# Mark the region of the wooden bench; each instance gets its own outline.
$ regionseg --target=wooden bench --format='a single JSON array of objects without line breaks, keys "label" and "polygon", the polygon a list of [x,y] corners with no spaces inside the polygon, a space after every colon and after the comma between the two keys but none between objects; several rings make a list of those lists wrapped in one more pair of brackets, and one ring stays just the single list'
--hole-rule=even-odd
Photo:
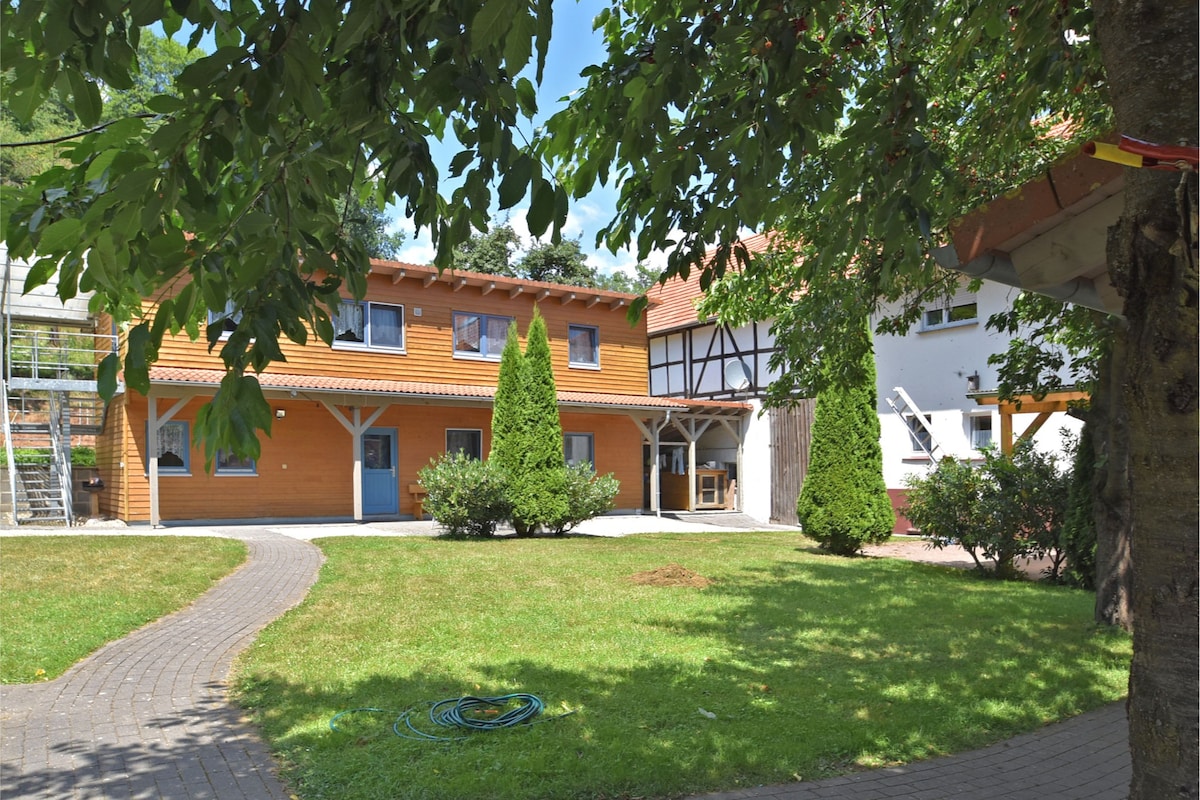
[{"label": "wooden bench", "polygon": [[414,519],[419,520],[424,519],[423,507],[428,490],[418,483],[409,483],[408,490],[413,497],[414,507]]}]

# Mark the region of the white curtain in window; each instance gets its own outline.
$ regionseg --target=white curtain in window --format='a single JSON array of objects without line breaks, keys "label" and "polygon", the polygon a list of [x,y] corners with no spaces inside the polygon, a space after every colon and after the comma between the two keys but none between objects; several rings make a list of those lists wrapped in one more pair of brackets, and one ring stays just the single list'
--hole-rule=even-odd
[{"label": "white curtain in window", "polygon": [[510,322],[507,318],[499,317],[487,317],[487,354],[498,356],[502,354],[506,342],[507,332]]},{"label": "white curtain in window", "polygon": [[352,301],[343,301],[333,319],[335,340],[341,341],[364,342],[364,310],[362,304]]}]

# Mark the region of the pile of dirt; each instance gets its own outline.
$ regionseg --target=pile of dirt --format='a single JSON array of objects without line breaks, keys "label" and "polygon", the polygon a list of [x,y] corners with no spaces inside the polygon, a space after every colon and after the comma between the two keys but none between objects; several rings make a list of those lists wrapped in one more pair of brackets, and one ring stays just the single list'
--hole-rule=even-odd
[{"label": "pile of dirt", "polygon": [[679,586],[698,588],[704,588],[712,584],[711,580],[676,563],[670,563],[664,566],[632,575],[629,580],[639,584],[662,587]]}]

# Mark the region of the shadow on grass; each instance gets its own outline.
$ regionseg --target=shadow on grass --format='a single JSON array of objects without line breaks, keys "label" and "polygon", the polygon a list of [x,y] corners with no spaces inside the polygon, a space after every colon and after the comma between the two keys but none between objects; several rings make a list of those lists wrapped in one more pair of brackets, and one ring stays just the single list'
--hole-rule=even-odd
[{"label": "shadow on grass", "polygon": [[[1089,621],[1090,597],[1067,590],[1024,584],[1002,585],[922,564],[827,557],[735,569],[704,590],[704,602],[688,607],[656,602],[660,592],[694,592],[690,589],[638,587],[643,601],[630,624],[659,636],[704,642],[708,656],[682,656],[667,648],[647,649],[637,665],[616,667],[598,651],[592,668],[565,668],[559,663],[479,653],[471,669],[485,677],[467,686],[453,668],[404,665],[393,674],[364,676],[320,686],[300,685],[280,676],[252,674],[241,686],[245,704],[254,709],[288,765],[285,773],[301,798],[417,797],[588,798],[659,797],[814,777],[970,749],[1103,704],[1119,696],[1128,650],[1124,637],[1094,631]],[[407,741],[391,734],[392,713],[355,715],[331,732],[327,722],[337,712],[365,706],[397,712],[425,701],[516,691],[532,692],[547,702],[547,716],[575,709],[571,716],[446,744]],[[562,646],[576,655],[589,649],[583,632]]]}]

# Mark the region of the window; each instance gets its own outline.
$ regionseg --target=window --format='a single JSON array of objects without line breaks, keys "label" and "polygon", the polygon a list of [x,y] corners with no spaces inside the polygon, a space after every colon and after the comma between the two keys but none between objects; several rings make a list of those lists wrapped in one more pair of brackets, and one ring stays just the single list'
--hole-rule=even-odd
[{"label": "window", "polygon": [[992,443],[992,418],[990,414],[988,415],[970,416],[970,428],[971,446],[976,450],[982,450],[987,447]]},{"label": "window", "polygon": [[509,325],[513,322],[513,318],[489,315],[466,313],[455,313],[453,317],[454,335],[454,355],[460,357],[500,360],[505,343]]},{"label": "window", "polygon": [[599,332],[597,327],[578,325],[568,325],[569,361],[570,366],[599,367]]},{"label": "window", "polygon": [[221,325],[221,337],[226,337],[237,328],[242,316],[241,311],[234,308],[233,300],[228,300],[222,312],[216,312],[209,309],[207,317],[209,325]]},{"label": "window", "polygon": [[482,458],[482,431],[478,429],[446,429],[446,447],[445,452],[449,454],[459,452],[478,460]]},{"label": "window", "polygon": [[[179,474],[190,474],[189,426],[187,422],[177,421],[169,421],[162,424],[158,433],[158,470],[160,475]],[[150,448],[147,448],[147,472],[149,472],[149,462]],[[147,433],[149,428],[147,423]]]},{"label": "window", "polygon": [[920,419],[914,415],[907,415],[906,420],[909,431],[912,450],[919,453],[931,453],[933,449],[932,435],[928,427],[932,421],[931,414],[924,414],[924,425]]},{"label": "window", "polygon": [[218,450],[216,456],[215,475],[256,475],[256,464],[254,459],[246,457],[240,457],[228,451]]},{"label": "window", "polygon": [[334,346],[346,348],[361,347],[397,350],[404,350],[404,306],[344,300],[332,320],[334,327]]},{"label": "window", "polygon": [[568,466],[574,466],[582,464],[594,465],[594,441],[593,434],[585,433],[564,433],[564,450],[565,460]]},{"label": "window", "polygon": [[958,297],[940,307],[929,308],[924,311],[922,318],[922,330],[932,330],[976,323],[978,319],[978,312],[977,303],[973,297]]}]

